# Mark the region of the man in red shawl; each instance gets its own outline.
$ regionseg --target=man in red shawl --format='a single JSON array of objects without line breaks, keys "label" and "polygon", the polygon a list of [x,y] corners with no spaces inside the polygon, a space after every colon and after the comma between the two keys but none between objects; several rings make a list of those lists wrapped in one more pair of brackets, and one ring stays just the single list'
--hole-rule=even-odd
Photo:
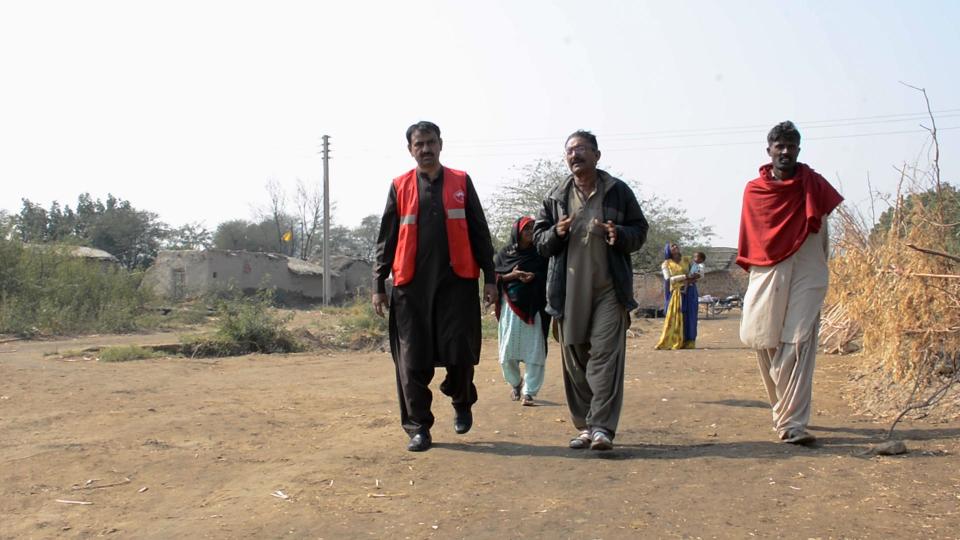
[{"label": "man in red shawl", "polygon": [[800,149],[800,134],[793,122],[785,121],[773,127],[767,137],[770,163],[761,166],[759,177],[749,182],[744,190],[737,261],[750,275],[741,319],[740,336],[743,343],[756,351],[760,370],[772,408],[773,426],[782,441],[795,444],[812,444],[816,438],[807,431],[811,408],[812,384],[819,329],[820,313],[827,290],[829,274],[827,264],[829,247],[826,216],[844,199],[823,177],[797,159]]}]

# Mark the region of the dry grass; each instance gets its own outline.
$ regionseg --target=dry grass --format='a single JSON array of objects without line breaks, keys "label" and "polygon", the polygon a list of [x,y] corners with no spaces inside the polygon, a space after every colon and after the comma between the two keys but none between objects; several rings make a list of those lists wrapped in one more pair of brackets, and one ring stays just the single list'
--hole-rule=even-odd
[{"label": "dry grass", "polygon": [[[824,337],[834,337],[820,343],[835,352],[843,352],[851,342],[862,340],[863,369],[856,382],[860,395],[851,396],[860,408],[883,416],[923,401],[944,385],[960,378],[960,260],[955,253],[960,225],[955,220],[958,208],[957,191],[940,181],[937,144],[934,129],[931,151],[934,157],[929,167],[902,167],[899,189],[888,215],[889,229],[872,225],[848,205],[840,207],[833,219],[835,255],[831,262],[831,287],[824,312]],[[960,414],[955,388],[942,396],[941,404],[952,404],[950,415]]]}]

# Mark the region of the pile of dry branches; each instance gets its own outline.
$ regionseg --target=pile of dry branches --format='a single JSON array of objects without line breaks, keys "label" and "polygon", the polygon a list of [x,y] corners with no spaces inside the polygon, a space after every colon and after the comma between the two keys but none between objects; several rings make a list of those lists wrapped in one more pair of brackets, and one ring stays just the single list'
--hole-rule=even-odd
[{"label": "pile of dry branches", "polygon": [[[886,380],[884,384],[874,381],[873,388],[906,388],[909,393],[887,397],[889,403],[871,409],[901,410],[921,407],[923,396],[936,397],[931,406],[947,395],[953,383],[960,382],[960,257],[955,253],[960,231],[960,223],[954,222],[958,206],[957,191],[940,182],[939,155],[934,118],[931,114],[930,166],[900,167],[901,181],[892,205],[889,229],[878,228],[848,206],[839,208],[832,220],[835,252],[831,264],[831,288],[822,320],[821,345],[831,352],[847,352],[855,340],[862,339],[864,370]],[[871,401],[883,401],[883,396],[873,395]]]}]

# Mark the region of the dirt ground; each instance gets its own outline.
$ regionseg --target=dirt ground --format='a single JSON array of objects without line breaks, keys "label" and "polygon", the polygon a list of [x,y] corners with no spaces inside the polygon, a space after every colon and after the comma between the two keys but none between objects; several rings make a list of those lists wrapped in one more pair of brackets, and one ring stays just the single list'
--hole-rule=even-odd
[{"label": "dirt ground", "polygon": [[815,448],[776,443],[753,355],[738,344],[736,318],[702,321],[697,351],[653,351],[659,328],[655,321],[635,322],[639,334],[628,342],[624,411],[613,452],[572,451],[565,446],[574,432],[566,414],[557,347],[552,348],[538,407],[522,407],[510,401],[497,364],[495,342],[486,341],[476,380],[480,396],[471,433],[455,435],[449,401],[436,390],[434,448],[420,455],[405,451],[406,437],[399,425],[392,365],[388,353],[312,353],[205,360],[174,358],[114,363],[43,355],[98,344],[176,342],[176,336],[106,336],[56,342],[11,342],[0,344],[0,538],[563,538],[596,539],[656,537],[707,538],[783,537],[792,538],[960,538],[960,423],[930,424],[905,422],[897,430],[911,451],[901,456],[861,456],[887,426],[855,415],[840,396],[854,358],[821,355],[816,376],[812,430],[820,439]]}]

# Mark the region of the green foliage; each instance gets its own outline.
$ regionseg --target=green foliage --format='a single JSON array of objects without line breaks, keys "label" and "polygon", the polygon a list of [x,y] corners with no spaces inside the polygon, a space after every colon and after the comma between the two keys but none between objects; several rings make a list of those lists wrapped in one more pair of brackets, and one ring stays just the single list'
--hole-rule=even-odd
[{"label": "green foliage", "polygon": [[516,176],[499,187],[486,206],[485,213],[495,245],[499,249],[509,238],[510,230],[516,219],[523,215],[536,216],[548,191],[562,181],[570,174],[565,164],[559,160],[540,159],[516,170]]},{"label": "green foliage", "polygon": [[256,223],[243,220],[230,220],[220,224],[213,236],[213,245],[216,249],[235,250],[242,250],[254,252],[261,252],[284,253],[285,248],[276,232],[276,226],[272,221],[266,220]]},{"label": "green foliage", "polygon": [[23,199],[21,211],[13,220],[18,239],[26,243],[50,243],[84,245],[103,250],[113,255],[128,269],[145,268],[151,264],[159,249],[160,243],[166,234],[165,225],[158,221],[156,214],[135,209],[129,202],[109,195],[105,202],[92,199],[89,194],[81,194],[78,199],[75,212],[68,206],[62,208],[55,200],[48,211],[27,199]]},{"label": "green foliage", "polygon": [[301,351],[302,347],[285,326],[293,315],[279,316],[273,308],[273,290],[263,290],[253,295],[246,296],[236,291],[232,296],[218,301],[217,308],[219,319],[216,324],[216,332],[213,337],[195,339],[187,343],[193,350],[193,354],[199,356],[229,356],[252,353],[280,353]]},{"label": "green foliage", "polygon": [[381,219],[380,215],[368,215],[362,219],[360,225],[353,228],[343,226],[331,227],[330,246],[331,253],[365,261],[373,264],[375,259],[376,243],[378,237]]},{"label": "green foliage", "polygon": [[146,293],[139,290],[140,275],[131,273],[120,267],[73,257],[60,250],[28,249],[19,242],[0,239],[0,333],[11,333],[20,335],[49,334],[65,334],[87,332],[127,332],[137,329],[137,317],[148,299]]},{"label": "green foliage", "polygon": [[938,223],[952,226],[943,226],[944,240],[944,247],[948,252],[956,254],[960,253],[960,227],[954,226],[960,222],[960,192],[953,186],[943,182],[938,189],[932,188],[922,192],[909,194],[903,201],[898,214],[895,208],[890,208],[883,212],[871,230],[869,236],[871,244],[875,245],[884,242],[896,214],[899,219],[899,226],[897,232],[897,237],[904,237],[913,226],[919,223],[918,219],[923,218],[928,219],[932,216]]},{"label": "green foliage", "polygon": [[662,265],[664,245],[668,242],[676,242],[682,247],[685,254],[690,255],[696,249],[709,246],[710,239],[713,235],[712,227],[703,224],[702,220],[694,220],[688,217],[684,209],[655,195],[650,195],[639,201],[649,225],[646,242],[642,249],[633,254],[633,266],[636,271],[656,271]]},{"label": "green foliage", "polygon": [[188,223],[176,229],[170,230],[166,236],[163,247],[170,250],[199,250],[208,249],[213,246],[213,234],[200,222]]},{"label": "green foliage", "polygon": [[[485,212],[496,246],[502,246],[508,239],[513,222],[522,215],[536,215],[542,207],[542,202],[548,191],[570,175],[564,162],[541,159],[518,169],[518,176],[502,185],[485,205]],[[650,227],[645,245],[633,256],[634,270],[639,271],[653,271],[658,269],[663,259],[662,253],[665,242],[674,240],[686,248],[708,246],[713,233],[712,227],[703,224],[702,220],[692,220],[684,209],[655,195],[646,195],[635,181],[624,179],[636,195]]]},{"label": "green foliage", "polygon": [[387,318],[378,316],[367,298],[357,299],[353,304],[343,308],[338,317],[340,322],[334,336],[335,345],[352,349],[365,348],[383,343],[388,337],[388,325]]},{"label": "green foliage", "polygon": [[163,353],[155,351],[155,350],[134,345],[126,346],[109,347],[100,351],[99,356],[99,360],[105,362],[120,362],[153,358],[163,356]]}]

